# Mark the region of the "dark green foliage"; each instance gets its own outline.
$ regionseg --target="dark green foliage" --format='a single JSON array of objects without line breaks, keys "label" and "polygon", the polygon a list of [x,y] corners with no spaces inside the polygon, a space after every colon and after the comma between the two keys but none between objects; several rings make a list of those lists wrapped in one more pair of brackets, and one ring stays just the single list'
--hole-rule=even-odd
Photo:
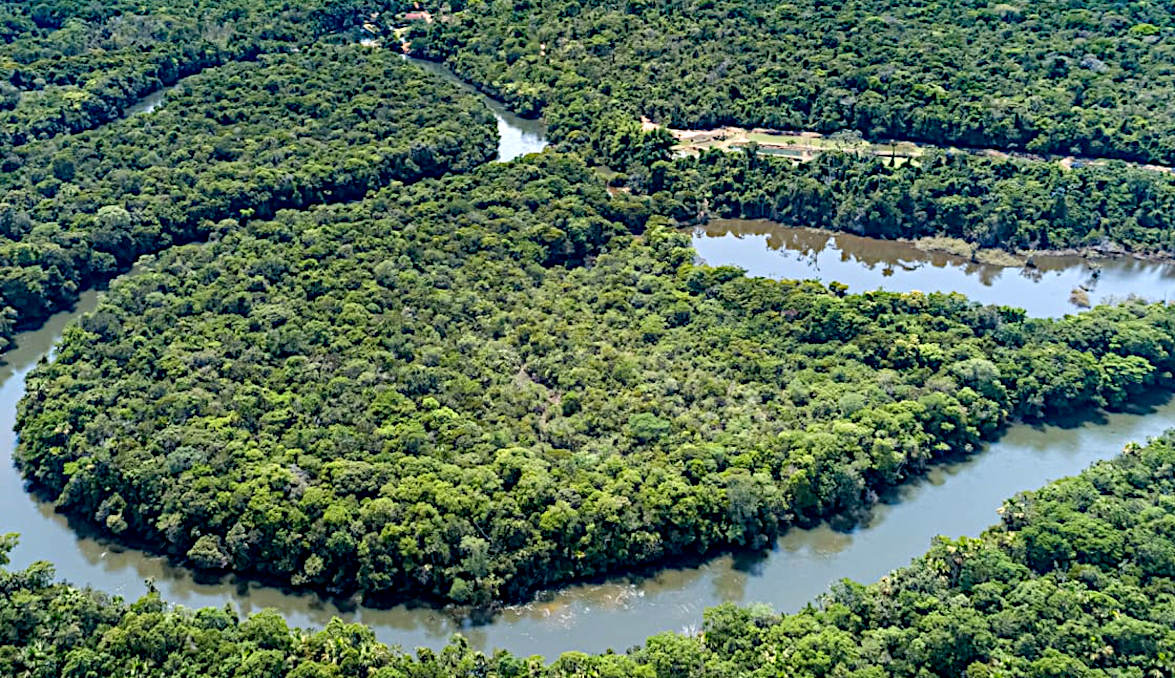
[{"label": "dark green foliage", "polygon": [[742,157],[669,160],[667,133],[641,136],[640,115],[676,127],[740,126],[831,132],[855,129],[872,139],[896,138],[934,143],[1175,163],[1175,120],[1164,107],[1175,91],[1169,68],[1175,27],[1169,13],[1148,5],[1071,7],[1069,3],[908,3],[874,0],[850,3],[705,0],[671,3],[561,1],[540,3],[488,2],[469,6],[447,21],[413,25],[407,37],[416,54],[447,62],[457,73],[524,113],[544,113],[554,141],[628,175],[628,187],[661,198],[660,209],[686,221],[710,214],[774,218],[791,224],[826,227],[882,237],[952,235],[980,245],[1008,248],[1120,247],[1140,253],[1175,249],[1171,220],[1175,182],[1170,174],[1113,164],[1066,171],[1050,163],[975,157],[956,151],[924,159],[920,166],[889,170],[880,160],[826,156],[814,166],[791,171],[785,161]]},{"label": "dark green foliage", "polygon": [[467,175],[390,189],[362,202],[254,221],[208,245],[174,250],[114,287],[103,306],[68,331],[55,362],[33,372],[19,418],[21,467],[69,512],[142,538],[199,566],[252,572],[322,589],[388,598],[416,595],[476,603],[521,596],[538,587],[728,545],[760,545],[789,525],[862,510],[882,486],[900,482],[943,455],[971,453],[1010,420],[1122,402],[1175,367],[1175,308],[1134,304],[1056,321],[1025,320],[1018,310],[973,305],[956,295],[847,294],[814,284],[746,278],[737,269],[694,267],[687,239],[654,217],[645,231],[641,205],[612,200],[581,162],[549,154]]},{"label": "dark green foliage", "polygon": [[114,120],[141,97],[209,67],[266,53],[283,52],[306,46],[320,37],[356,28],[372,12],[396,10],[401,4],[393,0],[305,0],[295,3],[278,3],[255,0],[164,0],[81,2],[74,0],[6,0],[0,4],[0,154],[12,146],[61,134],[89,129]]},{"label": "dark green foliage", "polygon": [[279,209],[358,198],[374,187],[473,167],[493,157],[495,137],[492,118],[477,100],[385,53],[354,47],[317,46],[296,54],[260,57],[260,61],[228,64],[185,80],[159,110],[93,130],[20,146],[10,154],[0,178],[0,305],[14,309],[18,323],[31,324],[73,303],[81,289],[127,269],[137,256],[233,227],[237,220],[270,217]]},{"label": "dark green foliage", "polygon": [[418,52],[450,62],[457,71],[525,113],[545,109],[561,139],[583,133],[603,110],[618,110],[630,119],[642,114],[675,127],[708,127],[727,124],[824,131],[855,129],[872,138],[895,137],[938,143],[1012,148],[1175,163],[1175,121],[1167,107],[1175,90],[1172,72],[1174,19],[1168,9],[1156,3],[1073,3],[1057,0],[1022,4],[981,1],[911,3],[894,0],[860,0],[853,2],[747,0],[689,0],[661,2],[555,0],[544,2],[489,1],[472,3],[449,21],[415,26],[408,39]]},{"label": "dark green foliage", "polygon": [[546,666],[540,658],[521,659],[499,651],[492,658],[471,650],[459,636],[441,652],[422,650],[413,658],[375,643],[370,629],[336,620],[316,635],[291,631],[278,616],[264,612],[241,622],[233,612],[168,610],[154,594],[130,605],[94,592],[51,583],[52,569],[42,563],[22,572],[0,571],[0,671],[3,675],[86,676],[186,675],[199,676],[346,676],[390,678],[577,678],[585,676],[662,678],[815,677],[1091,677],[1169,675],[1175,668],[1175,472],[1175,449],[1170,435],[1145,447],[1129,446],[1121,457],[1005,502],[1002,522],[976,539],[939,539],[911,565],[867,586],[844,581],[822,600],[798,614],[779,616],[767,609],[726,605],[706,611],[704,633],[694,637],[662,633],[626,655],[567,653]]},{"label": "dark green foliage", "polygon": [[790,225],[824,228],[883,238],[915,238],[940,235],[956,237],[981,246],[1011,249],[1041,249],[1119,245],[1137,253],[1175,251],[1175,231],[1171,227],[1171,215],[1175,213],[1175,175],[1114,163],[1065,169],[1054,163],[1010,159],[1002,160],[962,154],[935,153],[894,170],[880,159],[829,152],[806,164],[713,150],[698,157],[680,157],[662,169],[660,178],[643,165],[631,170],[627,184],[638,191],[656,195],[663,207],[684,221],[704,212],[725,216],[772,219]]},{"label": "dark green foliage", "polygon": [[[525,596],[536,588],[723,547],[761,546],[788,526],[862,514],[881,491],[947,456],[973,453],[1011,420],[1121,404],[1175,372],[1175,308],[1133,303],[1060,320],[1030,320],[1012,307],[980,307],[954,295],[844,294],[844,288],[746,278],[739,269],[696,266],[687,239],[656,213],[691,219],[710,210],[889,237],[951,234],[984,245],[1041,248],[1121,243],[1139,251],[1170,251],[1171,178],[1118,164],[1064,171],[1051,165],[937,153],[899,169],[833,152],[802,168],[741,154],[672,160],[666,132],[642,133],[639,115],[676,126],[761,125],[1173,163],[1171,12],[1152,2],[1105,6],[803,1],[448,3],[454,14],[407,32],[414,51],[441,60],[525,114],[546,113],[555,140],[621,172],[640,197],[610,196],[579,159],[555,153],[440,180],[412,181],[471,169],[493,156],[491,117],[476,104],[382,52],[321,44],[352,39],[377,10],[394,17],[400,3],[359,1],[0,2],[0,337],[72,303],[81,287],[107,280],[143,254],[159,253],[68,331],[55,361],[35,369],[19,413],[18,465],[65,510],[124,540],[141,540],[204,571],[230,570],[380,602],[412,596],[479,605]],[[47,566],[0,574],[0,675],[375,676],[1140,676],[1172,673],[1175,550],[1170,515],[1175,459],[1169,439],[1006,504],[1003,524],[976,540],[941,541],[913,565],[870,587],[848,583],[797,616],[727,606],[708,612],[704,636],[657,635],[629,656],[568,654],[552,663],[472,653],[462,644],[412,659],[376,644],[369,630],[336,622],[316,636],[289,630],[277,616],[170,611],[153,595],[132,605],[53,583]],[[191,74],[156,114],[114,122],[139,96]]]}]

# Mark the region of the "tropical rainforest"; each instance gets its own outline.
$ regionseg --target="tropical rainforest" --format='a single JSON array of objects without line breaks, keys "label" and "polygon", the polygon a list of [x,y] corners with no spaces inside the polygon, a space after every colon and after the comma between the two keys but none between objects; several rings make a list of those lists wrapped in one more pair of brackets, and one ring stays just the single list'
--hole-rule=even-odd
[{"label": "tropical rainforest", "polygon": [[475,0],[454,5],[461,9],[444,21],[414,25],[406,37],[415,52],[450,63],[457,72],[524,112],[549,116],[557,137],[572,137],[602,110],[644,116],[674,127],[742,126],[827,131],[854,129],[872,138],[894,137],[943,144],[1010,148],[1169,163],[1175,161],[1175,121],[1169,108],[1175,89],[1172,13],[1158,3],[1071,2],[997,3],[982,0],[913,3],[890,0],[857,0],[852,2],[748,0],[613,0],[608,2]]},{"label": "tropical rainforest", "polygon": [[201,70],[235,60],[251,60],[264,53],[295,51],[321,38],[359,25],[373,13],[398,9],[399,2],[384,0],[305,0],[295,3],[272,3],[253,0],[106,0],[99,2],[84,0],[8,0],[0,4],[0,152],[12,146],[65,133],[83,131],[117,119],[141,97]]},{"label": "tropical rainforest", "polygon": [[641,193],[672,192],[661,209],[683,220],[714,216],[767,217],[790,224],[823,227],[881,237],[956,236],[980,246],[1010,249],[1098,248],[1150,253],[1173,251],[1170,218],[1175,181],[1170,173],[1115,163],[1085,163],[1073,170],[1042,161],[981,157],[948,150],[896,169],[875,158],[832,158],[796,168],[783,159],[722,157],[672,159],[668,134],[641,134],[640,115],[672,127],[706,128],[724,125],[827,132],[855,130],[872,139],[896,138],[945,145],[1174,163],[1171,99],[1171,14],[1154,6],[1056,2],[1023,6],[982,2],[917,4],[875,0],[844,4],[808,0],[798,3],[709,1],[662,3],[561,1],[542,3],[482,2],[463,4],[443,21],[413,24],[403,38],[415,55],[443,61],[477,86],[525,113],[545,115],[554,142],[627,174],[622,184]]},{"label": "tropical rainforest", "polygon": [[189,78],[167,95],[166,103],[148,116],[136,116],[87,132],[26,144],[7,153],[0,175],[0,300],[18,326],[36,322],[76,301],[78,291],[127,269],[137,256],[208,235],[219,221],[271,216],[278,209],[360,197],[370,188],[473,167],[495,156],[496,134],[492,117],[477,100],[408,65],[387,52],[323,45],[295,54],[263,56],[252,62],[235,62]]},{"label": "tropical rainforest", "polygon": [[293,630],[275,613],[261,613],[243,620],[230,610],[169,608],[153,593],[131,604],[95,591],[52,583],[52,567],[42,563],[22,571],[0,570],[0,672],[10,675],[77,677],[163,675],[238,678],[285,676],[301,678],[579,678],[583,677],[708,678],[765,676],[870,678],[940,676],[1026,676],[1044,678],[1167,675],[1175,668],[1175,441],[1169,435],[1146,446],[1131,445],[1117,458],[1005,502],[1001,521],[978,538],[938,539],[924,556],[872,585],[843,582],[817,603],[796,614],[779,616],[768,609],[725,605],[707,611],[702,635],[660,634],[624,654],[567,653],[547,665],[541,657],[522,658],[500,651],[490,657],[470,649],[459,635],[442,651],[421,650],[413,657],[375,642],[370,628],[335,620],[317,634]]},{"label": "tropical rainforest", "polygon": [[[1141,254],[1171,254],[1175,177],[1146,163],[1175,163],[1171,13],[1157,3],[928,3],[723,0],[593,2],[169,1],[0,0],[0,349],[93,286],[111,285],[96,310],[70,325],[54,354],[29,373],[14,459],[33,491],[117,541],[164,554],[191,567],[381,604],[409,599],[489,608],[551,586],[732,548],[761,548],[786,529],[830,520],[844,528],[867,515],[881,493],[944,460],[973,454],[1010,424],[1123,405],[1146,390],[1175,388],[1175,306],[1130,301],[1051,321],[941,293],[848,293],[845,285],[762,279],[699,264],[680,225],[717,215],[757,217],[883,237],[946,235],[1011,250],[1117,246]],[[0,672],[5,675],[376,676],[1140,676],[1172,673],[1175,548],[1170,524],[1175,438],[1169,436],[1005,504],[1001,523],[977,539],[940,540],[909,566],[869,586],[846,582],[797,615],[727,605],[707,612],[704,634],[655,636],[626,655],[570,653],[554,661],[475,653],[463,641],[412,657],[376,643],[369,629],[336,621],[317,634],[290,629],[277,615],[172,609],[154,593],[133,604],[54,581],[51,564],[0,573]],[[895,137],[943,145],[906,165],[834,151],[800,166],[757,152],[675,155],[671,134],[648,122],[677,127],[734,125]],[[439,61],[523,115],[544,116],[556,149],[495,165],[495,119],[476,99],[372,43]],[[1038,153],[1039,158],[982,156],[948,145]],[[151,113],[135,113],[146,94],[164,97]],[[1062,166],[1047,155],[1091,156]]]},{"label": "tropical rainforest", "polygon": [[785,527],[867,508],[880,488],[902,481],[945,455],[970,453],[1010,420],[1124,403],[1132,394],[1165,381],[1175,366],[1175,308],[1130,304],[1059,320],[1030,320],[1013,308],[980,307],[952,295],[845,294],[841,287],[748,278],[737,269],[695,267],[687,236],[642,213],[640,201],[614,203],[582,161],[546,155],[451,178],[394,187],[358,203],[279,215],[228,231],[209,245],[174,249],[114,286],[103,304],[66,333],[55,361],[34,371],[19,416],[19,464],[62,508],[208,569],[232,569],[370,599],[412,595],[483,604],[573,579],[725,546],[761,546]]}]

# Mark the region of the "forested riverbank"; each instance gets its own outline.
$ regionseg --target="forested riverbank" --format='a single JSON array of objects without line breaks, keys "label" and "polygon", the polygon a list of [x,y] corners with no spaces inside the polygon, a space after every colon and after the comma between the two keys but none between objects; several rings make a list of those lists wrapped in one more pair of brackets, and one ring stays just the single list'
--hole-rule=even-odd
[{"label": "forested riverbank", "polygon": [[838,132],[851,130],[875,140],[896,138],[939,145],[1168,163],[1175,159],[1165,129],[1172,119],[1160,102],[1171,85],[1161,66],[1172,36],[1171,17],[1141,7],[1072,9],[1052,2],[1029,10],[1011,5],[945,4],[912,7],[876,0],[835,7],[819,3],[690,3],[668,6],[597,3],[589,7],[571,0],[521,8],[505,3],[487,3],[452,13],[444,21],[411,23],[406,36],[414,54],[446,62],[463,77],[522,112],[548,118],[553,143],[623,173],[617,185],[667,198],[662,211],[690,221],[713,216],[773,219],[791,225],[823,227],[879,237],[918,237],[935,234],[964,238],[978,246],[1042,250],[1074,248],[1148,256],[1170,256],[1171,176],[1121,164],[1040,167],[1028,160],[932,151],[919,167],[890,168],[878,158],[825,158],[822,167],[792,170],[784,158],[673,160],[668,132],[641,133],[641,116],[667,126],[694,130],[726,125]]},{"label": "forested riverbank", "polygon": [[918,163],[892,167],[880,158],[830,151],[804,164],[754,153],[727,153],[715,150],[693,157],[665,158],[650,163],[635,161],[624,181],[636,192],[652,195],[664,209],[685,222],[713,217],[765,218],[791,226],[806,226],[887,239],[913,239],[942,236],[960,239],[979,247],[1019,251],[1079,250],[1167,259],[1175,249],[1170,215],[1175,213],[1175,176],[1117,163],[1070,168],[1015,158],[1002,159],[929,151]]},{"label": "forested riverbank", "polygon": [[748,275],[785,279],[810,278],[826,283],[844,283],[852,293],[878,289],[897,292],[932,290],[959,293],[980,304],[1002,304],[1011,298],[1030,317],[1056,317],[1084,311],[1090,307],[1134,298],[1154,302],[1175,300],[1175,263],[1120,256],[1090,256],[1086,253],[1057,254],[1053,252],[1014,257],[1001,250],[976,250],[974,246],[958,239],[884,240],[834,231],[788,226],[767,220],[715,219],[687,230],[700,260],[712,266],[736,266],[747,270]]},{"label": "forested riverbank", "polygon": [[607,113],[618,112],[630,120],[643,115],[672,127],[696,129],[727,125],[833,132],[853,128],[872,138],[900,138],[945,145],[979,146],[1169,163],[1175,158],[1171,118],[1165,106],[1174,83],[1164,64],[1171,60],[1172,16],[1156,6],[1095,3],[1077,9],[1064,2],[1039,2],[1030,7],[982,2],[911,4],[880,0],[867,0],[841,5],[809,0],[789,3],[712,1],[665,4],[563,1],[521,5],[490,1],[456,11],[444,21],[413,24],[407,36],[413,51],[449,62],[456,71],[525,113],[542,112],[551,120],[556,139],[571,141]]},{"label": "forested riverbank", "polygon": [[686,236],[668,229],[645,201],[612,197],[577,158],[547,154],[383,192],[362,202],[253,221],[208,245],[176,249],[113,288],[105,304],[67,332],[56,360],[33,371],[18,420],[20,465],[67,512],[211,570],[227,569],[375,601],[416,596],[483,605],[568,581],[729,546],[761,546],[784,529],[832,516],[849,519],[875,501],[876,492],[921,473],[935,460],[975,451],[1012,420],[1045,418],[1089,407],[1117,406],[1152,385],[1167,386],[1175,340],[1175,311],[1163,305],[1126,304],[1060,320],[1029,320],[1010,307],[980,307],[956,295],[845,294],[839,287],[749,278],[736,269],[695,266]]},{"label": "forested riverbank", "polygon": [[459,637],[442,652],[422,650],[414,657],[378,644],[368,628],[335,621],[319,634],[290,629],[280,617],[266,612],[244,619],[227,610],[172,610],[154,594],[132,604],[96,592],[53,582],[52,567],[44,563],[24,571],[0,570],[0,669],[7,674],[75,677],[153,675],[340,677],[378,676],[382,678],[636,676],[655,678],[759,676],[1033,676],[1162,675],[1171,671],[1175,639],[1170,612],[1175,604],[1175,549],[1170,518],[1175,453],[1169,436],[1145,446],[1129,445],[1120,457],[1005,502],[1001,522],[977,538],[939,539],[924,556],[873,585],[845,582],[813,606],[797,614],[780,616],[767,609],[724,606],[707,611],[703,634],[658,634],[624,655],[567,653],[553,661],[471,651]]}]

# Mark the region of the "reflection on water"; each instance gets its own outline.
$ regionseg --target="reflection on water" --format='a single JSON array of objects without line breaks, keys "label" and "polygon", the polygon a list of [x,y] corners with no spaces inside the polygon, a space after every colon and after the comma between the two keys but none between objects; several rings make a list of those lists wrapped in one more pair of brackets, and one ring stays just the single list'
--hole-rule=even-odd
[{"label": "reflection on water", "polygon": [[1084,287],[1092,304],[1107,303],[1134,295],[1155,301],[1175,300],[1175,265],[1128,258],[1091,261],[1075,256],[1035,256],[1036,268],[1004,267],[972,262],[966,258],[939,252],[924,252],[908,242],[874,239],[849,234],[783,226],[764,220],[716,220],[694,230],[693,245],[701,259],[712,265],[737,265],[753,275],[776,278],[814,278],[826,282],[837,281],[848,285],[851,291],[882,289],[894,291],[957,291],[980,303],[1010,305],[1024,308],[1032,316],[1053,317],[1082,310],[1070,298],[1075,288]]},{"label": "reflection on water", "polygon": [[520,117],[511,112],[501,103],[487,96],[468,83],[462,80],[442,64],[402,55],[404,59],[459,86],[463,90],[479,97],[496,118],[499,135],[499,148],[498,161],[505,162],[530,153],[542,151],[547,145],[545,124],[541,119],[533,120]]}]

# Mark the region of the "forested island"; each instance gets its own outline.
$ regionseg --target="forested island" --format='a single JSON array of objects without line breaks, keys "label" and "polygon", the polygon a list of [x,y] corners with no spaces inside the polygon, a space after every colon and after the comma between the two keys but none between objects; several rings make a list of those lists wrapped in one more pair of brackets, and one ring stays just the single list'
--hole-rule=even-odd
[{"label": "forested island", "polygon": [[747,278],[738,270],[694,266],[687,240],[633,203],[614,203],[582,162],[554,155],[486,167],[466,176],[399,186],[343,207],[286,213],[230,231],[208,246],[173,249],[112,289],[105,304],[68,331],[55,361],[34,371],[20,413],[18,463],[67,511],[209,569],[232,569],[374,600],[417,595],[483,604],[577,578],[726,546],[761,546],[788,526],[862,510],[883,487],[902,481],[942,456],[972,453],[1008,421],[1120,404],[1175,370],[1175,311],[1164,305],[1104,307],[1059,321],[1027,320],[1013,308],[978,307],[952,295],[845,294],[835,287]]},{"label": "forested island", "polygon": [[[1122,407],[1143,395],[1175,388],[1175,306],[1132,299],[1058,319],[1029,318],[1015,303],[984,307],[954,293],[849,292],[841,283],[766,279],[700,262],[681,227],[717,216],[755,217],[882,238],[946,237],[1019,252],[1079,249],[1170,257],[1175,174],[1126,163],[1173,163],[1171,14],[1157,5],[820,2],[577,3],[200,0],[8,2],[0,14],[0,350],[93,287],[111,286],[28,377],[13,459],[34,493],[102,536],[193,568],[378,605],[408,601],[488,610],[568,583],[771,544],[783,531],[826,521],[850,529],[888,492],[938,463],[978,453],[1009,425]],[[50,563],[0,574],[0,672],[6,675],[445,676],[1160,676],[1173,670],[1171,489],[1175,439],[1167,437],[1005,504],[1001,523],[978,538],[941,539],[911,565],[874,584],[842,583],[798,615],[724,605],[707,613],[703,633],[634,638],[627,655],[485,656],[457,640],[442,652],[410,656],[377,643],[369,629],[336,621],[317,634],[290,629],[278,615],[172,609],[154,593],[135,603],[54,581]],[[677,127],[764,126],[1108,159],[1074,166],[935,149],[908,163],[834,150],[799,164],[757,150],[675,155],[672,136],[641,119]],[[378,43],[439,62],[521,114],[546,118],[555,149],[495,165],[495,118],[478,100]],[[136,101],[169,85],[163,104],[147,115],[126,115]]]}]

